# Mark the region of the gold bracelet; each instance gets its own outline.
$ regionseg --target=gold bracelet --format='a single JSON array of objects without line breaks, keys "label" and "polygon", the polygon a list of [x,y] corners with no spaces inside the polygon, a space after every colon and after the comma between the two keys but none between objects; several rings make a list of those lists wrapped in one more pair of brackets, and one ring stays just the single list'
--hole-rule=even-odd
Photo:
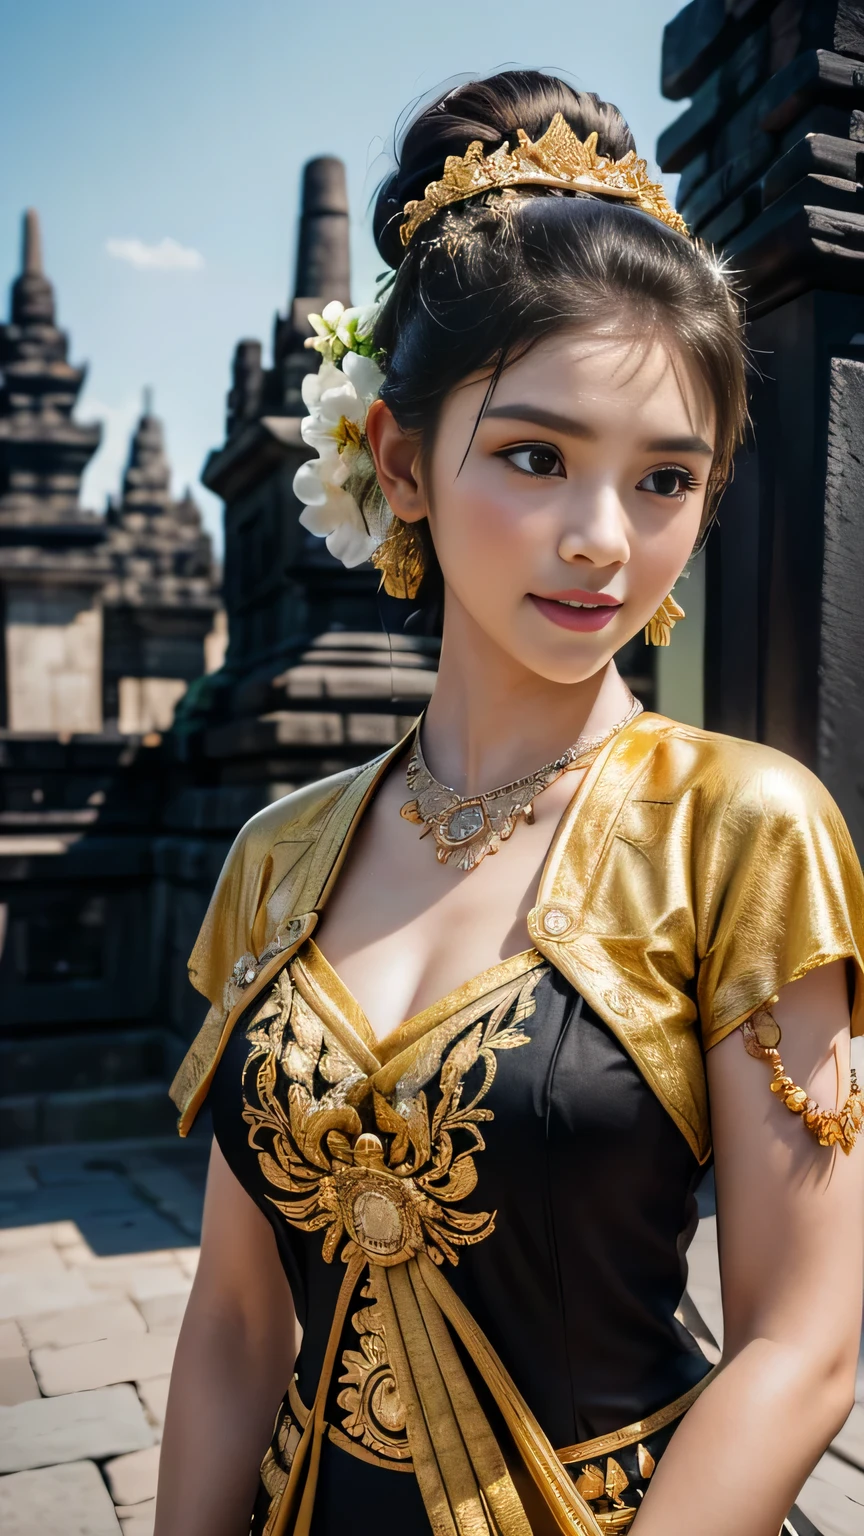
[{"label": "gold bracelet", "polygon": [[747,1054],[770,1063],[773,1075],[771,1089],[791,1113],[801,1115],[804,1124],[824,1147],[838,1146],[848,1155],[855,1144],[864,1124],[864,1105],[855,1068],[851,1068],[851,1088],[845,1104],[838,1110],[823,1110],[785,1072],[778,1048],[782,1031],[770,1011],[762,1007],[740,1026]]}]

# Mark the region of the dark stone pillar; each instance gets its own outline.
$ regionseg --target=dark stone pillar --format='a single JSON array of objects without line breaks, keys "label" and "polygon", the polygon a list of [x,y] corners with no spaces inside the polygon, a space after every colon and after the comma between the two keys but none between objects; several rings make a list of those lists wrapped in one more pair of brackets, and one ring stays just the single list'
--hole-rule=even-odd
[{"label": "dark stone pillar", "polygon": [[296,268],[295,294],[299,297],[326,296],[348,305],[350,300],[349,214],[344,162],[334,157],[319,157],[308,162],[304,169]]},{"label": "dark stone pillar", "polygon": [[797,757],[819,774],[840,804],[860,848],[864,850],[864,604],[864,484],[860,464],[864,426],[864,7],[845,0],[695,0],[666,28],[662,80],[667,96],[692,95],[691,106],[663,133],[657,151],[663,169],[681,171],[678,205],[694,232],[722,250],[739,279],[748,305],[753,432],[720,507],[719,524],[709,541],[707,562],[706,723],[712,728],[765,741]]},{"label": "dark stone pillar", "polygon": [[238,343],[235,349],[232,367],[232,385],[227,402],[226,435],[230,437],[233,432],[247,420],[253,420],[258,416],[263,385],[262,347],[258,340],[245,340]]}]

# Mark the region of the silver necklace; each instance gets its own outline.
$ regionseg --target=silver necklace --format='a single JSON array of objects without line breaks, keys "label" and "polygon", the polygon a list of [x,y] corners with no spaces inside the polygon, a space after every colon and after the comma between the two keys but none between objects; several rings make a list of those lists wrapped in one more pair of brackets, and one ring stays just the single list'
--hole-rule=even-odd
[{"label": "silver necklace", "polygon": [[401,817],[425,827],[420,838],[433,834],[438,862],[451,863],[468,872],[511,837],[520,818],[530,825],[534,820],[533,803],[535,797],[568,771],[584,766],[643,709],[641,703],[633,697],[628,713],[610,730],[591,738],[582,736],[559,757],[531,774],[479,795],[464,797],[435,778],[425,764],[420,741],[421,720],[417,725],[413,747],[406,774],[408,787],[415,797],[401,806]]}]

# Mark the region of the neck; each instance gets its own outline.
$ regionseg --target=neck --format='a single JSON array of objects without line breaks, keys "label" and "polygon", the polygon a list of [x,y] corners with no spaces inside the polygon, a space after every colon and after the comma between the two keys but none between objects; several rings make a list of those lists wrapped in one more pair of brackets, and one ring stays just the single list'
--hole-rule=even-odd
[{"label": "neck", "polygon": [[547,680],[521,665],[482,632],[459,605],[451,602],[445,620],[440,663],[435,687],[423,723],[423,749],[425,760],[434,776],[463,795],[483,792],[532,772],[554,759],[582,735],[595,736],[611,729],[626,714],[632,699],[612,660],[597,673],[578,683],[560,683]]}]

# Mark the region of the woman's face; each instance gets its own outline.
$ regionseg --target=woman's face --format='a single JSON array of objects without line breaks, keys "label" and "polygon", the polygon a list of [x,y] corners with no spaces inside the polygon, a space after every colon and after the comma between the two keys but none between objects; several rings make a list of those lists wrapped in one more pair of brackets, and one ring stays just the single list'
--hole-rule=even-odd
[{"label": "woman's face", "polygon": [[574,335],[549,338],[504,372],[471,441],[487,387],[486,379],[471,380],[451,394],[444,405],[425,482],[418,486],[445,581],[445,625],[459,611],[516,661],[552,682],[577,682],[594,674],[648,621],[671,589],[689,557],[698,534],[713,451],[713,421],[662,343],[643,344],[629,337]]}]

